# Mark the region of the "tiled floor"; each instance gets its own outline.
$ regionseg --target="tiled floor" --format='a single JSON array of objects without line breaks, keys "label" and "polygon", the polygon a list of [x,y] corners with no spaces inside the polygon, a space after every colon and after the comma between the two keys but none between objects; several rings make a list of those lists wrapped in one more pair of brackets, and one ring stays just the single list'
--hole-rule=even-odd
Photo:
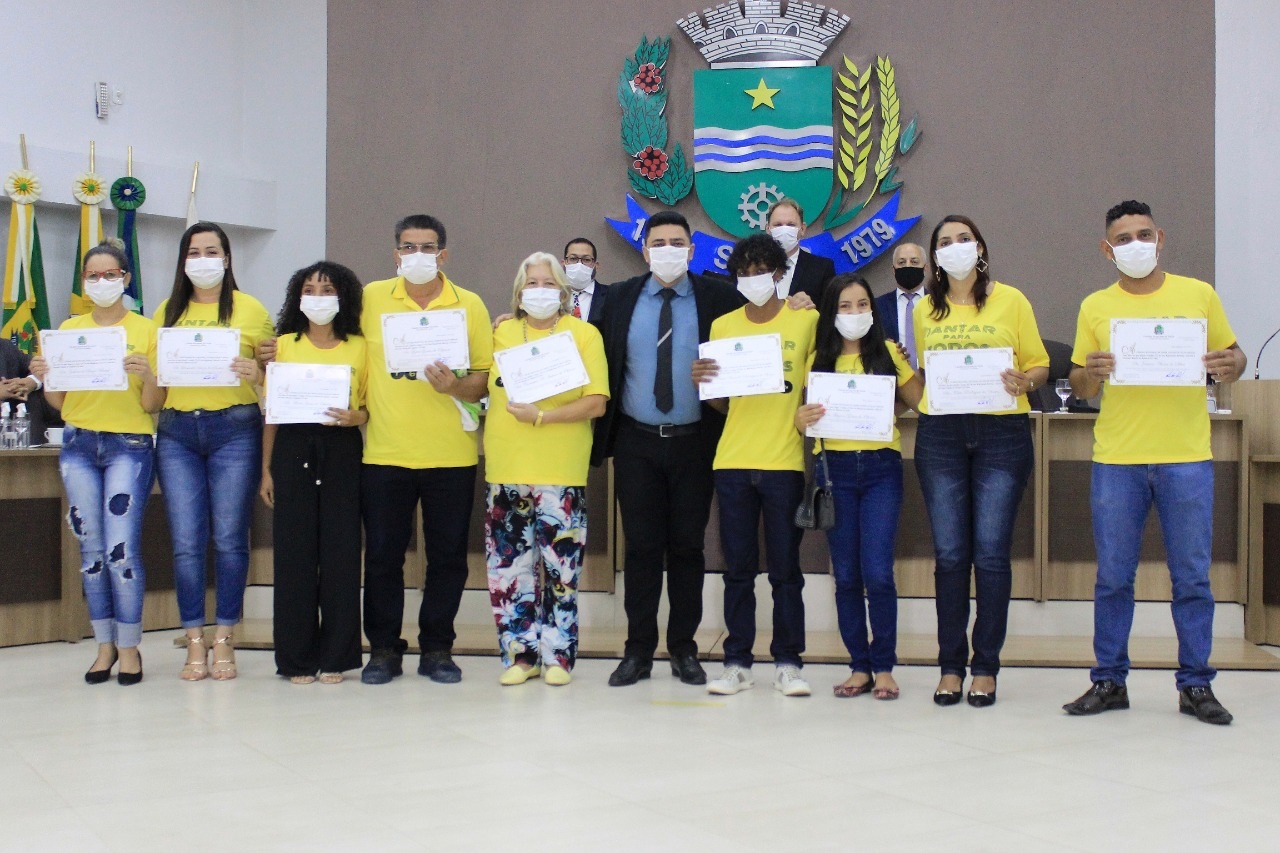
[{"label": "tiled floor", "polygon": [[241,677],[234,682],[185,684],[175,678],[183,657],[165,631],[144,640],[147,679],[138,687],[86,686],[79,678],[94,653],[90,644],[0,648],[0,851],[303,850],[609,850],[874,850],[879,851],[1273,849],[1280,824],[1280,673],[1223,672],[1215,687],[1238,721],[1228,728],[1209,727],[1177,713],[1171,672],[1137,672],[1130,679],[1134,708],[1091,719],[1067,718],[1058,707],[1088,686],[1084,670],[1007,669],[994,709],[936,708],[929,699],[937,677],[931,668],[899,668],[904,697],[896,703],[831,699],[829,686],[845,676],[840,666],[809,666],[815,697],[787,700],[768,687],[773,667],[757,666],[757,689],[734,697],[714,697],[674,682],[661,664],[652,680],[624,690],[604,685],[614,661],[583,660],[570,687],[498,687],[496,658],[462,658],[463,684],[441,687],[410,673],[388,686],[293,686],[275,676],[269,652],[241,652]]}]

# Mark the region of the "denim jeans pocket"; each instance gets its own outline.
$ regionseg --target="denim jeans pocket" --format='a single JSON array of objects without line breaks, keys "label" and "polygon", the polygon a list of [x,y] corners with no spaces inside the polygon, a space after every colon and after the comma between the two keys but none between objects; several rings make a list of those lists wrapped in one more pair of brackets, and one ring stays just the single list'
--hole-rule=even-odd
[{"label": "denim jeans pocket", "polygon": [[154,446],[154,441],[153,436],[146,434],[120,434],[120,440],[125,449],[132,451],[145,450],[151,450]]}]

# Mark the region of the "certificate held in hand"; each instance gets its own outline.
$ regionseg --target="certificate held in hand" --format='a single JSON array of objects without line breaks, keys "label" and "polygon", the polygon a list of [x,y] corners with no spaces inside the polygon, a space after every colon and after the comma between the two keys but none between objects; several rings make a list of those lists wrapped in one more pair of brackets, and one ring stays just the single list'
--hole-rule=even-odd
[{"label": "certificate held in hand", "polygon": [[590,380],[572,333],[567,331],[550,335],[539,340],[495,352],[494,357],[500,374],[502,384],[511,403],[534,403],[586,385]]},{"label": "certificate held in hand", "polygon": [[267,424],[316,424],[331,423],[335,420],[326,411],[331,408],[347,409],[350,405],[351,381],[351,369],[349,365],[334,365],[272,362],[268,364],[265,406]]},{"label": "certificate held in hand", "polygon": [[1203,359],[1207,350],[1207,321],[1203,319],[1168,318],[1135,319],[1111,319],[1111,350],[1116,360],[1110,381],[1113,385],[1145,386],[1205,386],[1207,376]]},{"label": "certificate held in hand", "polygon": [[452,370],[466,370],[470,368],[466,310],[432,310],[434,311],[388,313],[381,316],[384,352],[387,370],[392,373],[410,373],[422,371],[427,365],[439,361]]},{"label": "certificate held in hand", "polygon": [[824,405],[824,416],[806,430],[807,437],[884,442],[893,441],[895,396],[897,377],[868,374],[811,373],[808,379],[807,403]]},{"label": "certificate held in hand", "polygon": [[777,393],[786,391],[783,364],[781,334],[773,333],[714,340],[699,345],[699,358],[716,360],[718,368],[717,376],[699,384],[700,400]]},{"label": "certificate held in hand", "polygon": [[46,390],[57,392],[74,391],[121,391],[129,389],[129,379],[124,367],[127,350],[127,334],[123,325],[93,329],[40,330],[40,351],[50,368],[44,381]]},{"label": "certificate held in hand", "polygon": [[932,415],[953,414],[1010,412],[1017,408],[1017,400],[1005,390],[1001,374],[1014,366],[1012,347],[948,350],[928,350],[923,354],[928,413]]},{"label": "certificate held in hand", "polygon": [[215,327],[161,327],[157,333],[157,378],[159,386],[237,386],[240,381],[232,369],[232,360],[240,355],[240,329]]}]

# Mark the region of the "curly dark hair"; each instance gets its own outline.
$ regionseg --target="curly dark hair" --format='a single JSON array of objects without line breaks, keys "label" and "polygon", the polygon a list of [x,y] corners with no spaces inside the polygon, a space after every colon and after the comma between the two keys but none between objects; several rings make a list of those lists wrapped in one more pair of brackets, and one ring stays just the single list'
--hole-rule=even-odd
[{"label": "curly dark hair", "polygon": [[785,251],[773,237],[767,234],[755,234],[738,241],[733,248],[727,260],[727,267],[730,273],[735,276],[745,275],[746,271],[754,266],[762,266],[769,272],[774,273],[785,270],[787,266],[787,256]]},{"label": "curly dark hair", "polygon": [[834,372],[836,363],[843,350],[844,340],[835,326],[835,319],[843,293],[848,287],[856,285],[862,288],[870,301],[873,320],[872,327],[860,341],[860,356],[864,373],[882,375],[898,375],[897,367],[890,354],[874,293],[866,279],[853,273],[845,273],[832,278],[824,288],[818,304],[819,318],[816,330],[815,353],[812,368],[814,372]]},{"label": "curly dark hair", "polygon": [[310,322],[299,306],[304,284],[313,277],[330,282],[336,288],[339,301],[339,311],[332,322],[335,335],[345,341],[350,335],[361,335],[360,319],[362,308],[362,285],[354,272],[345,266],[322,259],[292,274],[287,286],[285,300],[277,319],[276,330],[277,335],[295,334],[295,341],[308,330]]}]

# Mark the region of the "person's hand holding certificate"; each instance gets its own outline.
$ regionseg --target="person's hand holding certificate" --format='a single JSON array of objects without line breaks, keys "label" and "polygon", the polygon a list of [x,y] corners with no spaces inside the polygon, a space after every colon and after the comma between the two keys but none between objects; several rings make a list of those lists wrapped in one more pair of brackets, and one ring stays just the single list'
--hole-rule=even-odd
[{"label": "person's hand holding certificate", "polygon": [[804,431],[807,436],[815,438],[841,439],[890,442],[893,438],[895,399],[897,381],[895,376],[830,373],[809,373],[806,403],[823,405],[824,409],[822,417]]},{"label": "person's hand holding certificate", "polygon": [[265,403],[267,424],[331,423],[335,418],[327,411],[332,408],[347,409],[350,404],[351,382],[351,368],[347,365],[332,365],[272,362],[268,365]]},{"label": "person's hand holding certificate", "polygon": [[534,403],[588,384],[589,376],[571,332],[560,332],[535,341],[495,352],[494,356],[508,400],[513,403]]},{"label": "person's hand holding certificate", "polygon": [[930,415],[975,413],[1008,412],[1016,409],[1017,401],[1006,389],[1002,378],[1003,371],[1014,368],[1013,349],[1008,347],[947,350],[927,350],[923,355],[928,411]]},{"label": "person's hand holding certificate", "polygon": [[700,400],[785,392],[781,334],[769,334],[720,339],[699,344],[699,359],[715,361],[717,370],[715,374],[698,383]]},{"label": "person's hand holding certificate", "polygon": [[1116,385],[1147,386],[1203,386],[1206,382],[1205,356],[1207,348],[1207,321],[1203,319],[1124,319],[1111,319],[1111,350],[1116,360],[1109,380]]},{"label": "person's hand holding certificate", "polygon": [[470,367],[466,310],[435,310],[431,311],[382,314],[383,344],[387,370],[392,373],[404,373],[421,372],[426,365],[441,362],[451,370],[466,370]]},{"label": "person's hand holding certificate", "polygon": [[216,327],[161,327],[157,334],[157,379],[160,386],[237,386],[241,379],[232,371],[232,361],[240,355],[240,329]]},{"label": "person's hand holding certificate", "polygon": [[127,335],[123,325],[92,329],[40,330],[40,351],[48,365],[48,372],[44,381],[47,390],[58,392],[69,391],[119,391],[128,389],[129,381],[124,364],[127,353]]}]

